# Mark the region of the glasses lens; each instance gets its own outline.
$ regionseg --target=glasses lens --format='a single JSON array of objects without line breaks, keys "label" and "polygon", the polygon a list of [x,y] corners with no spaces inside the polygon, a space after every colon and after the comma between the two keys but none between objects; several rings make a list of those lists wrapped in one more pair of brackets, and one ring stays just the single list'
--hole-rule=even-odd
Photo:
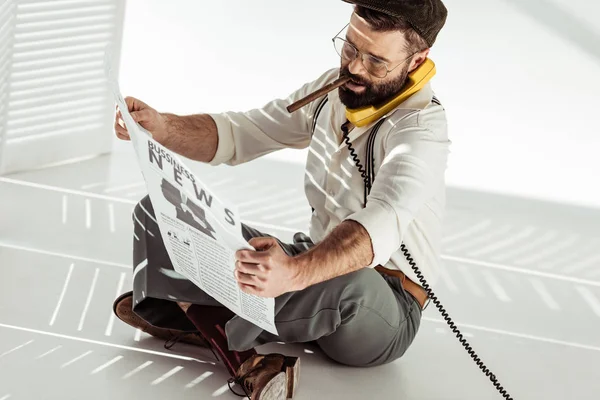
[{"label": "glasses lens", "polygon": [[363,64],[369,73],[377,77],[382,78],[387,75],[387,65],[382,61],[378,59],[374,58],[370,56],[366,56],[363,60]]},{"label": "glasses lens", "polygon": [[[372,75],[376,77],[383,78],[387,75],[387,66],[384,62],[366,54],[363,58],[363,64],[366,70]],[[338,54],[343,60],[352,61],[359,55],[355,47],[340,37],[335,37],[333,41],[335,49]]]},{"label": "glasses lens", "polygon": [[350,44],[344,40],[338,37],[334,38],[334,46],[339,56],[346,60],[353,60],[356,56],[356,49]]}]

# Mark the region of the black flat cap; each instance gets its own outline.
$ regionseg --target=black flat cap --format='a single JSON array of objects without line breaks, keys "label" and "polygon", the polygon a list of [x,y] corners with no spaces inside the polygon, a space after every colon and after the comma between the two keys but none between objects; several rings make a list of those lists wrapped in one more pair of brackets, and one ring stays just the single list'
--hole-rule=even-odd
[{"label": "black flat cap", "polygon": [[445,24],[447,16],[447,9],[441,0],[343,0],[343,1],[381,12],[401,19],[407,23],[427,42],[430,47],[433,46],[438,34]]}]

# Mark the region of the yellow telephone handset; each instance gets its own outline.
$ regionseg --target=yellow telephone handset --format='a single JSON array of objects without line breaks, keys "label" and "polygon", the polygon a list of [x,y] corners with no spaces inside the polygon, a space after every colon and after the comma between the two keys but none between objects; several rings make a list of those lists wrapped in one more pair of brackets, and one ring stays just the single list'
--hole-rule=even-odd
[{"label": "yellow telephone handset", "polygon": [[391,100],[383,105],[369,106],[358,109],[346,109],[346,118],[356,127],[360,127],[368,125],[373,122],[378,120],[384,115],[398,106],[411,96],[423,88],[433,77],[436,73],[436,68],[435,64],[431,59],[427,58],[419,67],[409,74],[407,83],[401,93]]}]

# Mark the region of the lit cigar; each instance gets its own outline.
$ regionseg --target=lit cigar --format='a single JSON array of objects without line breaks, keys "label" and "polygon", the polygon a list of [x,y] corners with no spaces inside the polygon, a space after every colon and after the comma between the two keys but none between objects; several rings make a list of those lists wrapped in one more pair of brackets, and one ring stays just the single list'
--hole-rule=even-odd
[{"label": "lit cigar", "polygon": [[335,81],[331,83],[301,99],[287,107],[288,112],[292,113],[326,94],[350,81],[350,77],[345,76],[339,78]]}]

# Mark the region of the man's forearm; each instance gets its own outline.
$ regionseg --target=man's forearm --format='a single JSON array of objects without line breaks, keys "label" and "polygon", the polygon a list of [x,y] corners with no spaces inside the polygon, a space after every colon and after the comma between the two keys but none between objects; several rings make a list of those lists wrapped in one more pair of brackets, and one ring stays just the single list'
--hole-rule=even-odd
[{"label": "man's forearm", "polygon": [[166,120],[168,134],[161,144],[173,151],[190,159],[207,163],[214,159],[218,145],[218,136],[216,124],[212,118],[208,114],[203,114],[184,116],[178,116],[173,114],[163,113]]},{"label": "man's forearm", "polygon": [[299,279],[303,288],[356,271],[371,264],[374,257],[370,237],[362,225],[357,222],[349,220],[342,223],[337,227],[322,241],[310,250],[295,257],[298,263]]}]

